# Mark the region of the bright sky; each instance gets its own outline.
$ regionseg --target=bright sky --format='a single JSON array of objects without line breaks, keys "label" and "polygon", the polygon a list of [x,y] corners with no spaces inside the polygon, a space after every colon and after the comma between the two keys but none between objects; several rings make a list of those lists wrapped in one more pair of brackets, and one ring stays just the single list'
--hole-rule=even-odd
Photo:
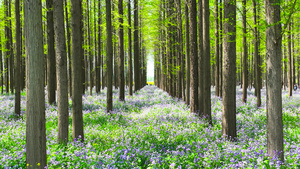
[{"label": "bright sky", "polygon": [[147,59],[148,59],[147,66],[147,78],[154,77],[154,58],[152,54],[148,56]]}]

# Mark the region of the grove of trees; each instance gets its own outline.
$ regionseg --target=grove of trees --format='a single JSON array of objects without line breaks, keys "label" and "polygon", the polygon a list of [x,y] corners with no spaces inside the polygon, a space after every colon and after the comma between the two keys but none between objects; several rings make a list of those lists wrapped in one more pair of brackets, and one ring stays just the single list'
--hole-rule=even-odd
[{"label": "grove of trees", "polygon": [[[190,112],[206,119],[208,125],[213,125],[211,109],[211,93],[223,99],[222,120],[222,136],[231,141],[238,141],[236,127],[236,86],[243,88],[242,102],[247,103],[247,90],[254,88],[257,99],[257,109],[261,106],[261,88],[267,87],[267,146],[269,155],[284,159],[283,145],[282,98],[282,89],[288,89],[291,97],[294,86],[300,85],[300,7],[296,0],[287,1],[271,0],[244,0],[240,1],[232,0],[162,0],[107,0],[103,1],[87,0],[4,0],[0,7],[1,24],[0,29],[0,77],[1,93],[15,94],[15,115],[18,119],[21,115],[20,104],[21,92],[26,89],[26,158],[28,168],[43,168],[47,165],[46,148],[45,103],[58,105],[58,143],[65,145],[69,143],[69,101],[71,101],[72,118],[72,139],[84,141],[84,128],[82,108],[82,95],[100,93],[106,86],[106,112],[110,113],[114,110],[113,97],[113,88],[119,89],[119,100],[124,101],[147,84],[147,63],[149,54],[154,58],[154,84],[168,92],[170,96],[182,99],[190,108]],[[127,97],[125,91],[125,87],[130,89]]]}]

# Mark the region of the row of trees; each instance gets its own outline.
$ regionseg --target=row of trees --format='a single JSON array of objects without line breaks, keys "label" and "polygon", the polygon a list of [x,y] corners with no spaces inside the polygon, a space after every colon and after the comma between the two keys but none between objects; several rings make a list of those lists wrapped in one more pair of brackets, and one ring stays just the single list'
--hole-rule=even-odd
[{"label": "row of trees", "polygon": [[[297,83],[295,78],[300,76],[299,69],[299,45],[299,29],[292,25],[299,25],[298,13],[296,12],[299,7],[295,1],[280,2],[276,0],[266,0],[265,2],[257,0],[248,1],[243,0],[238,6],[236,0],[215,0],[213,5],[207,0],[191,0],[187,1],[175,0],[168,1],[164,0],[159,0],[158,3],[160,7],[158,12],[159,18],[158,24],[159,28],[155,45],[155,84],[174,97],[182,98],[190,107],[191,112],[207,119],[208,123],[212,125],[211,114],[211,86],[215,85],[215,95],[223,98],[222,135],[231,140],[236,140],[237,135],[236,126],[236,87],[239,82],[243,90],[242,102],[247,103],[247,89],[254,86],[257,99],[257,107],[261,107],[261,88],[265,83],[267,90],[267,129],[268,151],[270,156],[278,155],[280,159],[284,160],[283,144],[282,105],[281,93],[282,85],[286,86],[288,76],[290,96],[292,96],[293,85]],[[284,56],[290,58],[284,59],[281,51],[288,51]],[[290,70],[287,77],[287,66]],[[288,60],[289,65],[285,66]],[[281,70],[284,65],[284,71]],[[240,53],[241,57],[237,57]]]},{"label": "row of trees", "polygon": [[[127,25],[124,21],[124,0],[113,1],[107,0],[105,2],[88,0],[84,1],[80,0],[48,0],[44,1],[38,0],[23,1],[17,0],[13,3],[9,0],[5,0],[3,6],[5,13],[5,35],[4,46],[5,56],[0,58],[1,62],[1,79],[1,87],[8,92],[15,93],[15,116],[20,117],[20,95],[26,81],[26,161],[28,168],[43,168],[47,165],[46,150],[45,107],[45,92],[44,88],[46,83],[49,104],[57,103],[58,119],[58,131],[57,140],[59,144],[68,144],[69,128],[68,95],[72,96],[72,137],[84,141],[83,117],[82,112],[82,96],[89,87],[89,93],[93,95],[93,86],[98,94],[102,88],[107,87],[107,113],[113,110],[112,90],[114,86],[120,90],[119,100],[125,101],[125,80],[129,90],[129,95],[133,95],[133,83],[135,92],[139,90],[146,84],[146,48],[142,32],[142,19],[140,15],[143,3],[136,0],[127,2]],[[15,28],[11,23],[12,19],[11,14],[15,14]],[[129,34],[124,37],[124,29]],[[27,57],[21,57],[24,51]],[[130,23],[133,15],[134,24]],[[15,30],[15,36],[11,35]],[[15,10],[11,11],[13,5]],[[132,29],[134,35],[132,40]],[[123,40],[127,36],[127,41]]]},{"label": "row of trees", "polygon": [[[5,0],[2,5],[4,30],[0,34],[6,39],[1,41],[4,55],[0,60],[2,93],[5,85],[6,92],[16,93],[15,112],[17,118],[20,114],[20,91],[24,89],[26,76],[26,154],[27,162],[31,168],[36,168],[39,162],[41,168],[46,165],[45,110],[44,88],[46,83],[49,104],[58,103],[58,142],[64,144],[68,142],[69,121],[68,104],[68,93],[72,98],[72,138],[84,140],[82,109],[82,96],[90,86],[89,94],[93,94],[93,86],[99,94],[102,88],[107,87],[107,113],[113,109],[112,94],[113,85],[120,90],[119,100],[125,100],[125,83],[129,88],[129,95],[136,91],[142,88],[146,83],[146,52],[154,48],[155,60],[155,84],[168,92],[174,97],[183,98],[191,107],[191,111],[207,118],[208,123],[212,124],[211,115],[211,85],[215,85],[217,96],[223,97],[223,111],[222,134],[233,141],[236,137],[236,121],[235,117],[236,107],[236,85],[238,81],[243,84],[244,92],[243,101],[247,100],[247,87],[253,83],[247,83],[247,79],[254,79],[258,108],[260,104],[260,92],[263,76],[267,83],[268,147],[269,154],[273,157],[275,151],[279,152],[283,151],[281,88],[281,76],[286,77],[281,69],[282,58],[281,47],[291,49],[299,44],[295,35],[300,30],[295,26],[289,27],[290,22],[297,26],[296,13],[296,1],[291,2],[279,3],[267,0],[264,7],[262,1],[243,1],[240,10],[235,1],[230,0],[218,1],[210,5],[208,0],[191,0],[187,1],[177,0],[149,0],[119,1],[71,0],[48,0],[44,1],[36,0],[22,1]],[[298,50],[289,50],[291,77],[299,76],[298,60],[295,54]],[[282,46],[282,36],[286,36],[284,43]],[[265,18],[261,16],[265,8]],[[267,25],[262,23],[266,17]],[[250,15],[247,9],[253,9]],[[25,51],[27,57],[21,57]],[[235,55],[241,54],[241,60]],[[279,156],[283,160],[283,152]],[[242,38],[244,42],[238,45]],[[210,11],[214,6],[215,12]],[[123,12],[127,10],[127,15]]]}]

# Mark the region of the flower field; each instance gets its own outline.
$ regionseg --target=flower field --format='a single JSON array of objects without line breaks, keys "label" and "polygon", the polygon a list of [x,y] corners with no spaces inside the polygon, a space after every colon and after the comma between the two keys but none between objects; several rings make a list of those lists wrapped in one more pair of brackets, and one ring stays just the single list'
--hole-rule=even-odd
[{"label": "flower field", "polygon": [[[283,165],[276,159],[268,158],[266,144],[266,120],[265,89],[262,90],[262,105],[261,109],[256,109],[256,99],[253,93],[254,89],[248,91],[248,101],[246,105],[241,102],[242,90],[237,87],[237,120],[238,142],[230,142],[223,139],[221,133],[222,99],[214,96],[214,89],[212,89],[212,110],[213,126],[208,126],[206,121],[191,113],[182,100],[171,98],[167,93],[156,87],[148,85],[129,98],[126,92],[126,102],[118,102],[118,90],[113,90],[114,111],[110,114],[105,114],[106,104],[106,91],[102,89],[101,94],[87,95],[83,96],[83,107],[85,143],[69,138],[70,142],[67,147],[61,147],[56,143],[57,133],[57,107],[46,104],[46,127],[48,168],[147,168],[277,168],[300,168],[300,93],[297,91],[293,93],[293,97],[288,97],[287,91],[283,91],[283,111],[284,133],[285,161]],[[26,168],[25,145],[25,96],[22,92],[22,104],[23,118],[15,121],[13,117],[14,101],[14,96],[0,96],[1,103],[0,110],[0,168]],[[70,114],[70,136],[72,131],[71,112]],[[70,111],[72,109],[70,100]]]}]

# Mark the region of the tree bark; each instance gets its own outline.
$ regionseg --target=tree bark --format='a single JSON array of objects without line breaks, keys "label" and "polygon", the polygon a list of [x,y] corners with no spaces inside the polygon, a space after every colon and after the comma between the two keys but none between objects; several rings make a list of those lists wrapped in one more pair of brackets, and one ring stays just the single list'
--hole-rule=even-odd
[{"label": "tree bark", "polygon": [[223,65],[223,103],[222,126],[222,135],[228,139],[233,140],[237,138],[236,129],[236,72],[236,0],[224,0],[224,35],[223,58],[224,56]]},{"label": "tree bark", "polygon": [[9,93],[9,87],[10,89],[9,82],[10,81],[9,74],[9,62],[10,48],[9,31],[9,22],[8,18],[9,16],[8,12],[9,14],[8,5],[8,0],[4,0],[5,16],[5,69],[4,67],[5,75],[5,81],[6,93]]},{"label": "tree bark", "polygon": [[189,7],[190,5],[190,33],[191,45],[190,43],[191,49],[191,56],[190,60],[191,64],[191,70],[190,68],[191,76],[190,82],[191,88],[191,96],[190,111],[194,113],[197,113],[198,107],[198,64],[197,42],[197,11],[196,0],[191,0],[188,2],[190,2]]},{"label": "tree bark", "polygon": [[55,92],[56,88],[56,75],[55,58],[54,39],[54,32],[53,9],[53,0],[48,0],[46,1],[47,13],[47,88],[48,100],[49,104],[54,104],[55,102],[56,96]]},{"label": "tree bark", "polygon": [[113,52],[112,35],[112,31],[111,12],[111,2],[110,0],[106,0],[106,20],[107,38],[107,56],[106,60],[107,68],[107,77],[106,75],[107,81],[107,112],[110,113],[108,112],[112,111],[113,106],[112,93],[113,67]]},{"label": "tree bark", "polygon": [[42,19],[42,9],[41,0],[28,0],[24,2],[24,18],[25,40],[27,66],[26,93],[26,160],[27,168],[38,168],[43,169],[47,165],[46,148],[46,141],[45,118],[45,104],[44,81],[45,77],[44,66],[43,36]]},{"label": "tree bark", "polygon": [[219,67],[220,67],[219,64],[219,18],[218,20],[219,14],[218,8],[219,4],[218,6],[218,0],[215,0],[215,64],[216,62],[215,67],[215,95],[218,96],[219,96],[219,72],[220,74]]},{"label": "tree bark", "polygon": [[266,0],[265,4],[267,29],[266,30],[266,63],[267,85],[267,146],[267,152],[271,157],[278,156],[280,160],[284,160],[283,143],[283,132],[282,109],[282,101],[281,78],[281,48],[282,42],[281,27],[280,20],[281,22],[280,13],[280,2],[277,0]]},{"label": "tree bark", "polygon": [[129,95],[132,96],[133,92],[133,77],[132,68],[133,70],[132,65],[132,37],[131,33],[132,35],[131,24],[132,26],[131,21],[131,0],[128,0],[128,26],[129,24],[128,31],[128,51],[129,49],[128,54],[129,60],[128,58],[129,66],[128,70],[129,76]]},{"label": "tree bark", "polygon": [[289,23],[287,29],[288,27],[288,33],[287,37],[288,45],[287,44],[288,48],[288,65],[289,63],[288,70],[288,77],[289,81],[288,79],[289,89],[289,96],[292,96],[293,86],[293,66],[291,46],[291,23]]},{"label": "tree bark", "polygon": [[118,6],[119,18],[119,24],[120,22],[119,31],[119,79],[119,100],[124,101],[125,99],[125,85],[124,68],[124,38],[123,21],[123,0],[119,0]]},{"label": "tree bark", "polygon": [[11,14],[11,7],[12,3],[11,0],[9,0],[8,8],[9,16],[8,14],[9,20],[9,42],[10,40],[9,45],[10,43],[9,50],[9,68],[10,84],[10,89],[12,95],[14,92],[14,85],[15,87],[14,82],[14,60],[13,43],[12,28],[11,17],[12,19]]},{"label": "tree bark", "polygon": [[177,0],[176,2],[177,14],[177,24],[178,22],[177,29],[177,36],[178,40],[177,47],[177,65],[179,68],[178,72],[177,73],[177,98],[182,98],[182,92],[183,84],[184,80],[182,80],[184,71],[183,66],[184,63],[182,57],[183,50],[182,33],[182,22],[181,5],[181,0]]},{"label": "tree bark", "polygon": [[204,104],[203,100],[204,94],[204,62],[203,39],[203,2],[204,1],[200,0],[198,2],[198,34],[199,44],[198,57],[199,55],[198,64],[198,80],[199,85],[198,98],[198,107],[200,115],[202,116],[204,115],[203,110],[204,112]]},{"label": "tree bark", "polygon": [[253,13],[254,13],[253,17],[254,25],[255,25],[254,30],[254,38],[255,36],[254,43],[255,43],[254,46],[255,50],[254,48],[255,65],[255,75],[256,73],[255,82],[255,86],[257,101],[257,107],[260,107],[261,105],[261,91],[260,87],[261,77],[260,65],[259,48],[259,39],[257,25],[258,27],[257,14],[257,6],[256,1],[253,1]]},{"label": "tree bark", "polygon": [[82,80],[82,37],[81,27],[82,29],[81,22],[81,0],[71,0],[71,26],[72,50],[71,54],[72,58],[71,57],[72,63],[72,98],[72,135],[74,139],[76,139],[80,138],[84,140],[83,120],[82,107],[82,93],[83,89]]},{"label": "tree bark", "polygon": [[283,89],[286,90],[286,89],[288,85],[287,86],[288,82],[288,78],[287,73],[288,67],[286,59],[287,59],[286,48],[285,44],[284,46],[283,44],[283,49],[284,63],[284,82],[283,87],[284,85]]},{"label": "tree bark", "polygon": [[209,15],[210,17],[209,8],[209,0],[203,0],[203,47],[203,63],[204,69],[203,74],[204,72],[203,80],[204,84],[203,89],[203,112],[210,124],[212,124],[211,111],[211,73],[210,53],[210,38]]},{"label": "tree bark", "polygon": [[101,9],[102,11],[101,1],[98,1],[98,61],[97,66],[98,64],[97,71],[99,73],[98,78],[95,79],[98,79],[98,82],[97,82],[99,86],[97,90],[98,93],[101,93],[101,84],[103,77],[101,72],[103,71],[102,64],[102,36],[101,38],[102,34],[102,26],[101,28],[102,20],[102,16]]},{"label": "tree bark", "polygon": [[219,91],[219,95],[222,99],[223,93],[223,5],[222,0],[220,0],[220,11],[219,9],[220,15],[219,13],[220,17],[220,32],[219,36],[220,40],[219,49],[220,50],[219,55],[220,53],[219,62],[219,67],[220,65],[219,69],[220,73],[219,71],[219,80],[220,78],[219,82],[220,84]]},{"label": "tree bark", "polygon": [[[21,33],[20,26],[20,2],[19,0],[15,0],[15,31],[16,35],[15,36],[16,40],[16,44],[15,67],[15,104],[15,115],[18,116],[20,115],[20,111],[21,107],[20,102],[21,102],[20,89],[21,88],[20,81],[20,68],[21,50],[21,40],[20,31]],[[2,62],[2,58],[1,56],[1,60]],[[2,69],[2,65],[1,63],[1,67]]]},{"label": "tree bark", "polygon": [[248,60],[247,62],[248,58],[247,43],[247,37],[246,18],[246,0],[244,0],[242,1],[243,11],[242,21],[243,29],[243,91],[242,102],[245,103],[247,102],[247,97],[248,79],[248,64],[247,66]]},{"label": "tree bark", "polygon": [[58,113],[58,133],[57,140],[58,138],[58,143],[63,144],[67,144],[68,140],[69,119],[69,115],[68,108],[69,110],[68,93],[68,84],[67,63],[66,42],[65,37],[64,20],[64,16],[63,1],[61,0],[54,0],[54,25],[56,50],[57,82],[57,91]]},{"label": "tree bark", "polygon": [[186,40],[186,71],[186,104],[189,105],[190,105],[190,40],[189,33],[190,35],[189,26],[189,14],[188,5],[186,1],[185,8],[185,28],[186,32],[185,36]]},{"label": "tree bark", "polygon": [[68,73],[68,78],[69,86],[68,86],[70,97],[72,97],[72,79],[71,62],[71,43],[70,45],[71,40],[70,37],[71,39],[70,31],[70,27],[69,18],[68,9],[67,0],[64,0],[65,4],[65,9],[66,23],[67,39],[67,46],[68,62],[68,68],[69,66]]},{"label": "tree bark", "polygon": [[140,71],[140,62],[139,41],[138,18],[138,0],[134,0],[134,78],[135,88],[134,90],[135,92],[139,90],[141,87]]}]

